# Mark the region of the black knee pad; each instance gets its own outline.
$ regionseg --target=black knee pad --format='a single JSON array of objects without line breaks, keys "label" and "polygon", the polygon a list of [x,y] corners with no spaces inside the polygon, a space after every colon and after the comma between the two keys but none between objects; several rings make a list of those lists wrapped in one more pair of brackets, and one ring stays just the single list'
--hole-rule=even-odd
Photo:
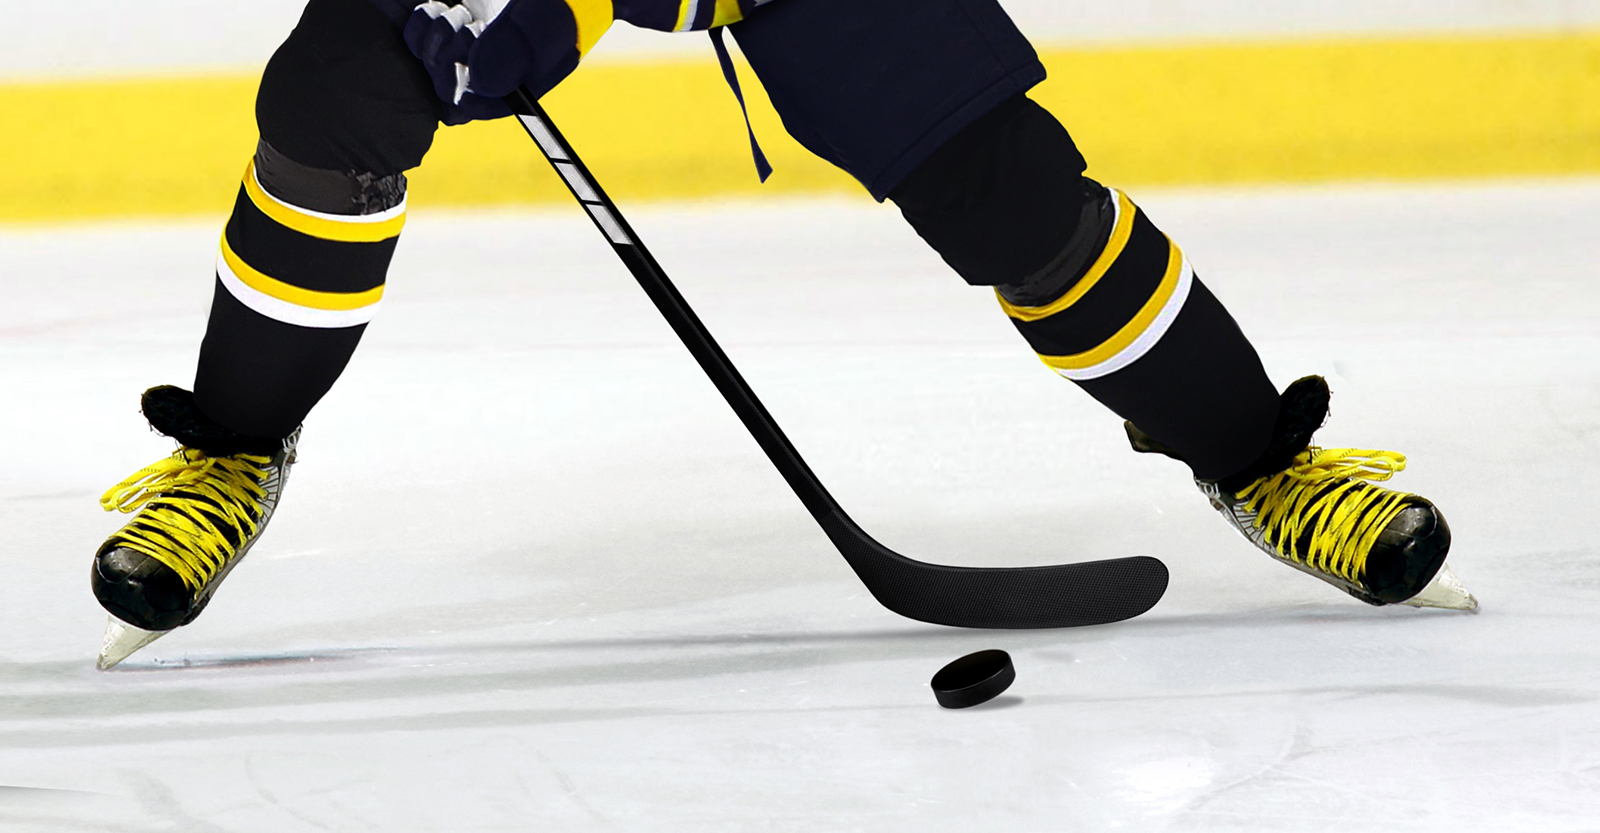
[{"label": "black knee pad", "polygon": [[444,110],[420,61],[411,54],[398,28],[369,0],[310,0],[297,27],[268,63],[258,94],[256,109],[261,138],[286,157],[313,168],[387,176],[418,166],[427,151]]},{"label": "black knee pad", "polygon": [[971,285],[1001,286],[1003,295],[1017,294],[1016,303],[1036,302],[1036,296],[1063,289],[1056,285],[1087,264],[1109,230],[1111,207],[1106,189],[1083,175],[1087,164],[1066,130],[1049,112],[1021,94],[995,108],[948,141],[889,195],[916,231]]}]

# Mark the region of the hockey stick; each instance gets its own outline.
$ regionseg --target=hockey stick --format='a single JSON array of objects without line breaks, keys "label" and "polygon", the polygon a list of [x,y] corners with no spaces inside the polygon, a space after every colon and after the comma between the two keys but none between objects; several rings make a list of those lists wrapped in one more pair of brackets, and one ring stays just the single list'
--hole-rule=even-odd
[{"label": "hockey stick", "polygon": [[980,568],[929,564],[904,557],[873,540],[852,521],[822,485],[614,205],[526,88],[506,98],[518,119],[653,302],[871,594],[888,609],[905,617],[935,624],[974,628],[1048,628],[1101,624],[1132,618],[1150,609],[1163,596],[1169,577],[1163,562],[1146,556],[1051,566]]}]

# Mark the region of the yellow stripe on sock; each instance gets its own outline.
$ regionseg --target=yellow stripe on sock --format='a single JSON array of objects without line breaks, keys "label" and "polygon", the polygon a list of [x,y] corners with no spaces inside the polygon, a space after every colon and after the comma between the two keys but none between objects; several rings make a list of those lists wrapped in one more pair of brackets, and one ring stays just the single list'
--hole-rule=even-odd
[{"label": "yellow stripe on sock", "polygon": [[315,310],[342,312],[355,310],[374,305],[382,299],[384,290],[382,285],[361,292],[341,293],[318,291],[301,288],[263,274],[246,263],[231,248],[225,234],[221,241],[221,251],[223,259],[234,275],[245,285],[272,298],[297,306]]},{"label": "yellow stripe on sock", "polygon": [[1178,246],[1169,240],[1170,253],[1167,270],[1156,290],[1135,316],[1109,339],[1091,350],[1068,356],[1040,356],[1041,362],[1058,371],[1083,371],[1112,360],[1135,343],[1157,319],[1173,297],[1184,271],[1184,257]]},{"label": "yellow stripe on sock", "polygon": [[1112,232],[1105,247],[1083,278],[1061,297],[1047,305],[1032,307],[1012,305],[996,290],[996,296],[1002,308],[1009,317],[1024,322],[1037,321],[1065,310],[1083,298],[1103,277],[1120,256],[1130,238],[1137,208],[1125,194],[1113,189],[1117,205],[1117,218]]},{"label": "yellow stripe on sock", "polygon": [[243,180],[245,190],[254,205],[271,219],[279,224],[308,236],[332,241],[358,243],[378,242],[399,236],[405,222],[405,213],[403,209],[392,216],[377,215],[341,217],[313,212],[290,205],[268,194],[257,180],[253,159],[247,167]]}]

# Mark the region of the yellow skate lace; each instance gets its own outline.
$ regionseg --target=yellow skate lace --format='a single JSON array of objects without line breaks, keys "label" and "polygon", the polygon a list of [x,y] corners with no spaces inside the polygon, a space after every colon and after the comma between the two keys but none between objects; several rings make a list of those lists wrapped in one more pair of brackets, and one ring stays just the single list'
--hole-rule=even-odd
[{"label": "yellow skate lace", "polygon": [[1412,495],[1370,485],[1365,481],[1385,481],[1406,468],[1406,457],[1398,452],[1344,448],[1328,449],[1310,447],[1297,456],[1287,470],[1258,480],[1235,495],[1257,516],[1256,522],[1276,551],[1283,557],[1357,584],[1361,583],[1367,557],[1386,525],[1405,508]]},{"label": "yellow skate lace", "polygon": [[259,526],[259,511],[255,509],[267,493],[263,485],[271,457],[243,454],[226,457],[211,457],[196,449],[181,448],[171,456],[141,469],[106,491],[99,501],[104,510],[131,513],[144,507],[144,511],[111,537],[117,545],[150,556],[176,572],[191,591],[199,591],[228,561]]}]

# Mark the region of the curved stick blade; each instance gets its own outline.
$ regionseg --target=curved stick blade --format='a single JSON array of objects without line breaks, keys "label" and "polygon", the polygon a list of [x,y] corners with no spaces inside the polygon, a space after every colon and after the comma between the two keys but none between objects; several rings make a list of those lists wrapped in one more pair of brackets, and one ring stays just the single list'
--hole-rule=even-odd
[{"label": "curved stick blade", "polygon": [[1144,556],[1045,566],[990,568],[940,565],[912,560],[880,545],[851,523],[836,516],[837,526],[826,531],[875,599],[893,612],[920,621],[955,627],[994,629],[1030,629],[1072,627],[1103,624],[1129,619],[1147,612],[1162,598],[1170,580],[1168,570],[1160,560]]}]

